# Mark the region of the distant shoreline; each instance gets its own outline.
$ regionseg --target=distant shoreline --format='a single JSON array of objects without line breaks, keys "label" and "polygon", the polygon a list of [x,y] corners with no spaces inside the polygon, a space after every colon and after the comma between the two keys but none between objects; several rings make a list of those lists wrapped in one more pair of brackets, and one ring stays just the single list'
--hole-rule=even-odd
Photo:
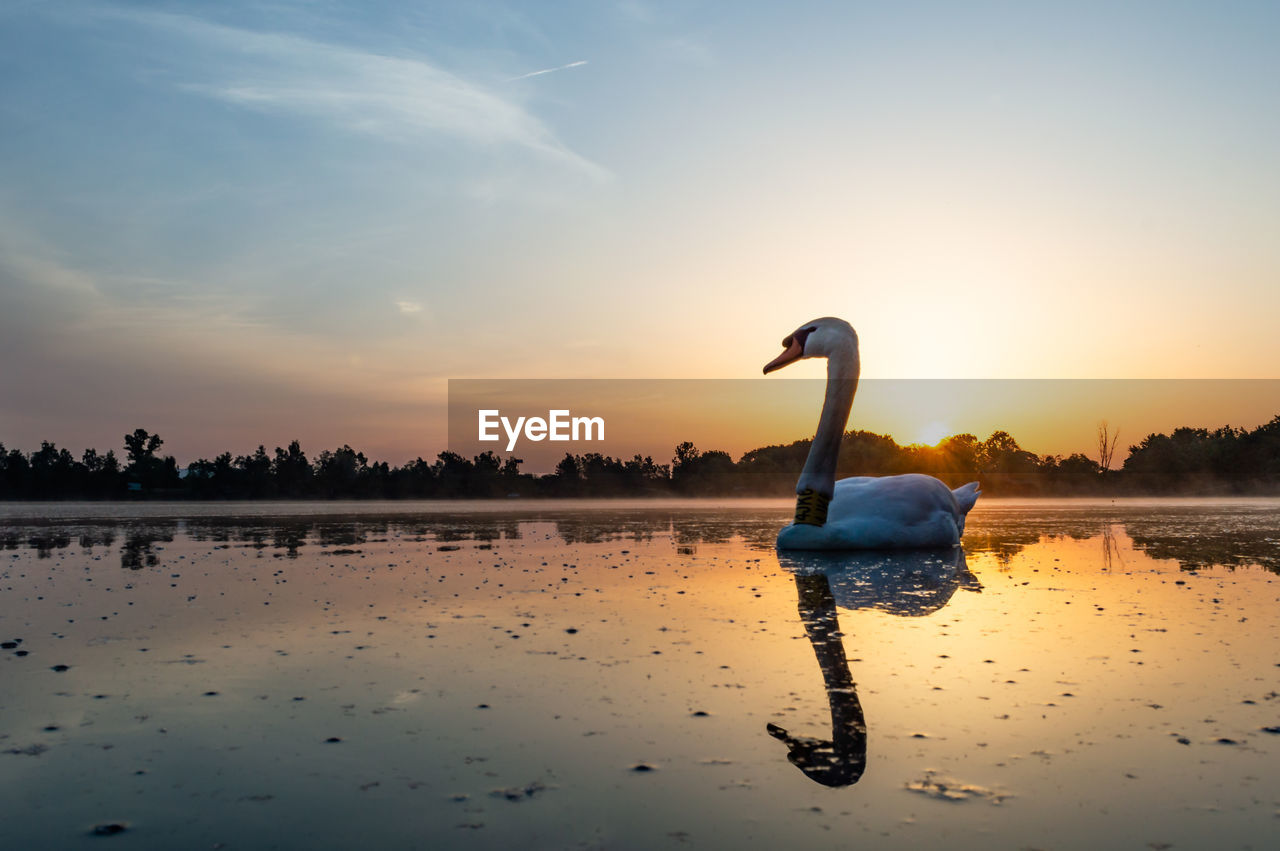
[{"label": "distant shoreline", "polygon": [[[721,450],[702,451],[687,441],[675,446],[670,463],[657,463],[651,456],[613,457],[596,453],[566,454],[551,474],[537,475],[521,471],[522,459],[486,451],[470,458],[446,450],[429,462],[420,457],[399,467],[372,460],[347,444],[309,458],[297,440],[270,453],[262,444],[251,455],[198,459],[181,469],[175,457],[159,454],[164,439],[141,428],[123,437],[126,459],[87,448],[79,459],[47,441],[30,454],[0,445],[0,501],[49,501],[416,500],[539,500],[551,498],[664,499],[685,497],[789,499],[812,442],[803,440],[751,450],[736,460]],[[1116,437],[1099,425],[1099,461],[1083,455],[1041,456],[1023,449],[1012,435],[998,430],[982,441],[972,434],[952,435],[934,446],[900,445],[890,436],[855,430],[842,435],[836,477],[921,473],[936,477],[952,488],[979,481],[986,498],[1250,497],[1280,496],[1280,415],[1253,430],[1178,428],[1171,435],[1152,434],[1130,448],[1119,469],[1110,468]]]},{"label": "distant shoreline", "polygon": [[[197,499],[177,497],[77,499],[73,498],[27,499],[0,499],[0,514],[7,508],[29,506],[173,506],[296,506],[308,508],[326,506],[402,506],[409,508],[415,505],[484,507],[493,508],[539,505],[571,505],[577,507],[611,507],[635,505],[658,507],[709,507],[720,504],[791,510],[795,496],[726,495],[681,496],[677,495],[624,495],[567,496],[419,498],[415,497],[389,498],[376,497],[296,498],[278,497],[262,498]],[[1136,503],[1191,502],[1220,503],[1280,500],[1280,490],[1255,493],[1207,493],[1203,492],[1169,493],[1080,494],[982,495],[976,506],[1046,503],[1094,505],[1107,502],[1130,504]]]}]

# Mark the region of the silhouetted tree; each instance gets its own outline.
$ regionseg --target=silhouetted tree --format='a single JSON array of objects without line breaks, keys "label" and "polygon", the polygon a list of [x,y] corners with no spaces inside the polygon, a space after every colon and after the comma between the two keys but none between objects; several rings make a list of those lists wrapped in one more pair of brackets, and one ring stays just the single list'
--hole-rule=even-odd
[{"label": "silhouetted tree", "polygon": [[702,454],[692,442],[685,441],[675,446],[671,469],[671,479],[673,487],[679,492],[688,493],[692,491],[697,464]]},{"label": "silhouetted tree", "polygon": [[323,450],[317,458],[315,476],[322,494],[331,497],[344,494],[351,495],[354,491],[354,484],[367,466],[367,459],[365,455],[352,449],[349,445],[344,444],[341,448],[333,451]]},{"label": "silhouetted tree", "polygon": [[438,453],[436,462],[432,466],[433,479],[438,483],[437,496],[448,498],[469,495],[468,487],[471,479],[472,463],[461,455],[450,451]]},{"label": "silhouetted tree", "polygon": [[571,454],[567,454],[556,466],[551,479],[551,486],[555,494],[561,496],[578,496],[582,493],[584,477],[578,459]]},{"label": "silhouetted tree", "polygon": [[628,489],[640,493],[653,493],[664,487],[668,483],[670,476],[670,467],[666,465],[657,465],[650,456],[641,456],[637,454],[623,465],[624,476]]},{"label": "silhouetted tree", "polygon": [[241,471],[243,480],[243,488],[249,498],[261,498],[273,495],[275,488],[275,484],[272,478],[272,462],[263,445],[259,445],[252,456],[241,456],[236,459],[235,466]]},{"label": "silhouetted tree", "polygon": [[277,447],[271,469],[277,492],[285,496],[300,497],[310,493],[313,474],[312,468],[298,441],[291,441],[287,450]]},{"label": "silhouetted tree", "polygon": [[412,462],[392,471],[391,495],[397,497],[424,498],[436,495],[436,482],[433,472],[432,466],[419,456]]},{"label": "silhouetted tree", "polygon": [[180,483],[176,461],[172,456],[157,458],[156,453],[164,441],[158,434],[150,434],[144,429],[139,428],[129,435],[125,435],[124,440],[129,463],[125,470],[126,477],[139,485],[145,490],[176,488]]},{"label": "silhouetted tree", "polygon": [[145,429],[138,428],[131,435],[125,435],[124,441],[128,456],[130,469],[150,463],[155,457],[155,453],[164,442],[158,435],[149,434]]},{"label": "silhouetted tree", "polygon": [[1103,475],[1110,470],[1118,437],[1119,431],[1111,432],[1109,423],[1102,419],[1097,428],[1097,440],[1099,456],[1098,464]]},{"label": "silhouetted tree", "polygon": [[982,448],[981,442],[972,434],[964,433],[946,438],[930,453],[936,461],[930,472],[942,480],[952,483],[965,483],[979,479],[981,472]]},{"label": "silhouetted tree", "polygon": [[[1139,445],[1129,447],[1130,455],[1125,459],[1123,470],[1130,485],[1157,491],[1189,490],[1210,492],[1227,488],[1229,484],[1238,485],[1253,478],[1242,462],[1242,450],[1252,442],[1246,432],[1226,426],[1211,432],[1204,428],[1177,428],[1169,435],[1149,434]],[[1270,428],[1269,423],[1256,431]]]}]

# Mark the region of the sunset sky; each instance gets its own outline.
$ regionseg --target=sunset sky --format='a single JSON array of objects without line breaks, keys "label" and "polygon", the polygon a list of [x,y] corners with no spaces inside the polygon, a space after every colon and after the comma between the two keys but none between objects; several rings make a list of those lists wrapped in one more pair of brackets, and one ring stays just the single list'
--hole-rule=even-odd
[{"label": "sunset sky", "polygon": [[[0,14],[0,442],[30,451],[44,438],[73,449],[115,447],[136,426],[159,432],[179,460],[300,440],[311,454],[346,442],[392,464],[444,449],[447,378],[756,378],[788,332],[813,316],[841,315],[859,330],[866,378],[1278,378],[1280,298],[1280,5],[1272,3],[488,3],[49,3],[9,0]],[[1229,405],[1200,411],[1207,427],[1244,415]],[[1065,451],[1042,434],[1014,432],[1031,450]],[[777,378],[820,376],[818,364],[799,364]]]}]

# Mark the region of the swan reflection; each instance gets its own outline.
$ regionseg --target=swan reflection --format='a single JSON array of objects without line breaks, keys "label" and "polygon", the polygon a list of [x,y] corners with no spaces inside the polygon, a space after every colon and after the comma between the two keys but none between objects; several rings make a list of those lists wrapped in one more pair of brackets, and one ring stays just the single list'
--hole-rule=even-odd
[{"label": "swan reflection", "polygon": [[938,550],[835,553],[778,551],[779,564],[795,576],[799,614],[821,670],[830,708],[832,732],[830,740],[794,735],[780,725],[767,724],[768,733],[788,746],[788,760],[814,781],[832,787],[853,785],[860,779],[866,767],[867,729],[865,718],[850,671],[838,620],[837,606],[848,609],[871,608],[899,616],[924,616],[944,607],[958,588],[981,591],[981,584],[967,569],[963,549],[958,547]]}]

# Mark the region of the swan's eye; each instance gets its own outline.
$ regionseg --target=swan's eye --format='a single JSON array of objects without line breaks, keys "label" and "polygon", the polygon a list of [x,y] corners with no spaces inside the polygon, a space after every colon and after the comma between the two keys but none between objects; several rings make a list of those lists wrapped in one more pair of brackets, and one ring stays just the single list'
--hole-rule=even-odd
[{"label": "swan's eye", "polygon": [[[816,330],[815,326],[797,330],[793,336],[802,351],[803,351],[809,334]],[[784,344],[790,347],[792,338],[790,336]]]}]

